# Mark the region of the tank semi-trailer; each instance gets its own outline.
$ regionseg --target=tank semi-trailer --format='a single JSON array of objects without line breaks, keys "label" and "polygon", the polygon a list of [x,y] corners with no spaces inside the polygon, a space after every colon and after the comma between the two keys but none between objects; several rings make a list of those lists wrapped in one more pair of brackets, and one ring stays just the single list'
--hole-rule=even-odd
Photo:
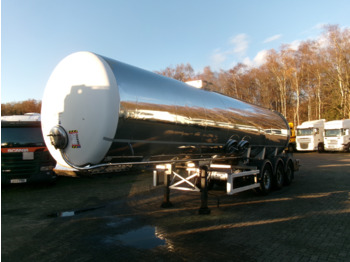
[{"label": "tank semi-trailer", "polygon": [[329,121],[325,123],[324,130],[324,134],[325,132],[324,138],[325,150],[328,151],[341,151],[350,152],[350,119],[345,119],[343,120],[339,120]]},{"label": "tank semi-trailer", "polygon": [[290,133],[288,123],[283,116],[278,113],[213,92],[195,88],[179,81],[150,72],[89,52],[79,52],[70,55],[62,60],[53,71],[48,81],[42,103],[42,128],[47,146],[59,164],[85,171],[90,170],[111,168],[122,165],[145,165],[154,167],[154,184],[160,175],[164,175],[165,192],[163,206],[170,206],[169,195],[170,189],[201,191],[202,198],[201,213],[209,213],[206,203],[207,189],[215,182],[226,182],[228,194],[233,194],[244,190],[255,189],[266,195],[273,187],[279,188],[291,182],[298,167],[298,161],[284,151],[288,144]]}]

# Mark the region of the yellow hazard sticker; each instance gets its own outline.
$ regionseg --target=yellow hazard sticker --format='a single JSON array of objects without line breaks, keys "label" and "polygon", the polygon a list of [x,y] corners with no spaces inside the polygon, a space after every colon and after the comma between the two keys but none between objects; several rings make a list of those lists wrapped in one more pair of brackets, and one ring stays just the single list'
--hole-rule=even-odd
[{"label": "yellow hazard sticker", "polygon": [[80,141],[79,142],[79,137],[78,130],[70,130],[69,132],[70,140],[72,144],[71,147],[75,149],[77,148],[81,148]]}]

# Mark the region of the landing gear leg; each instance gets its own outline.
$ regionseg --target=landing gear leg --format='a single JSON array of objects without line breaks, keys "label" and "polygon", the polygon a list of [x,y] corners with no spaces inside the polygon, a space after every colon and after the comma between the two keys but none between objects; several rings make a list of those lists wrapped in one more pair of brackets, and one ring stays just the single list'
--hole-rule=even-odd
[{"label": "landing gear leg", "polygon": [[208,179],[207,181],[208,175],[208,167],[204,166],[200,168],[201,187],[201,206],[198,211],[199,214],[210,214],[211,210],[208,207]]},{"label": "landing gear leg", "polygon": [[170,201],[170,186],[171,174],[169,172],[163,171],[164,173],[164,186],[165,184],[164,191],[164,196],[163,203],[161,205],[162,208],[169,208],[173,206],[171,202]]}]

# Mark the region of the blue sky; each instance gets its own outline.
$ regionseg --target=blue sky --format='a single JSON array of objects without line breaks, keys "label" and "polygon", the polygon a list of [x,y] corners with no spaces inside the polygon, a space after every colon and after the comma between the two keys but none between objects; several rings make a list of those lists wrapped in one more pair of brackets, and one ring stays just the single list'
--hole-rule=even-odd
[{"label": "blue sky", "polygon": [[152,71],[164,69],[168,66],[175,66],[182,63],[190,63],[198,73],[206,66],[210,66],[213,70],[228,69],[241,62],[253,65],[259,64],[261,56],[264,51],[272,48],[277,49],[283,44],[290,44],[318,37],[322,31],[319,27],[324,24],[336,24],[342,27],[350,27],[350,0],[284,0],[270,0],[266,1],[248,0],[130,0],[2,0],[1,7],[1,103],[36,99],[41,100],[46,83],[52,71],[61,59],[76,51],[90,51]]}]

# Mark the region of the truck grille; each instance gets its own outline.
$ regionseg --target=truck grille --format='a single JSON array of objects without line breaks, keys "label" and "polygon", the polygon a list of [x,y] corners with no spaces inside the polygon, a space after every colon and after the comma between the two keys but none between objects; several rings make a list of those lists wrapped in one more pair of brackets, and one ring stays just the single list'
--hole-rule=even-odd
[{"label": "truck grille", "polygon": [[302,149],[308,149],[309,145],[309,143],[300,143],[301,150]]},{"label": "truck grille", "polygon": [[299,138],[296,140],[300,143],[310,143],[311,141],[311,139],[309,138]]},{"label": "truck grille", "polygon": [[20,175],[26,176],[37,173],[40,171],[40,164],[42,160],[42,152],[35,152],[34,155],[34,160],[23,160],[23,154],[21,153],[2,153],[1,156],[1,161],[2,175],[6,174],[10,176],[15,174],[17,178],[19,174]]},{"label": "truck grille", "polygon": [[337,145],[338,143],[338,141],[336,140],[330,140],[327,142],[331,145]]}]

